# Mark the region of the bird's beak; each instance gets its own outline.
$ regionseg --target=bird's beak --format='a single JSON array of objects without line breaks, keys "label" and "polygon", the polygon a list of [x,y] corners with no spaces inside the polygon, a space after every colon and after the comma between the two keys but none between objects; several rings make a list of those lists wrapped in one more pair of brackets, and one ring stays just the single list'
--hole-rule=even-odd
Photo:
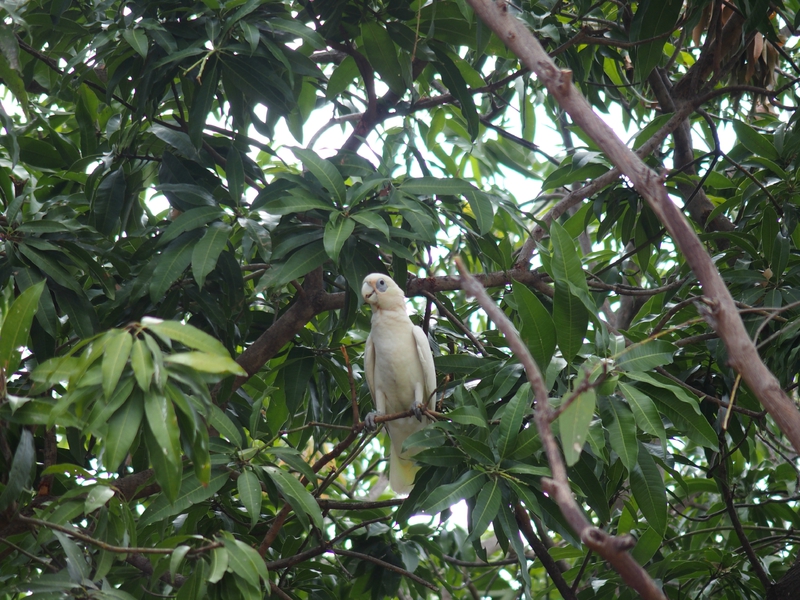
[{"label": "bird's beak", "polygon": [[376,292],[373,286],[365,282],[362,286],[361,292],[364,299],[366,303],[372,304],[374,301],[374,297]]}]

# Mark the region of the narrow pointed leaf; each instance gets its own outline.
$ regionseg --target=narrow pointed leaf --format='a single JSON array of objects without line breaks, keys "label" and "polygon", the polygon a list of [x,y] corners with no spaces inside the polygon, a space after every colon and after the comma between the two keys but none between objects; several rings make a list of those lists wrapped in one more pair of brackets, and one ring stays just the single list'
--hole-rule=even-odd
[{"label": "narrow pointed leaf", "polygon": [[663,538],[667,525],[667,505],[666,490],[662,476],[654,459],[640,443],[637,462],[630,471],[630,479],[633,495],[648,524]]},{"label": "narrow pointed leaf", "polygon": [[102,384],[105,397],[109,398],[115,389],[130,355],[133,339],[129,332],[125,330],[117,330],[114,334],[105,344],[102,361],[102,371],[103,379]]},{"label": "narrow pointed leaf", "polygon": [[619,456],[624,466],[630,471],[636,463],[638,452],[638,443],[636,435],[636,424],[631,410],[619,400],[613,397],[601,398],[599,403],[601,416],[604,427],[608,430],[611,447]]},{"label": "narrow pointed leaf", "polygon": [[[596,400],[596,392],[593,387],[580,393],[563,411],[558,419],[563,451],[568,466],[574,465],[579,459],[588,435],[590,424],[594,415]],[[575,383],[576,388],[589,376],[582,368]]]},{"label": "narrow pointed leaf", "polygon": [[261,496],[262,492],[259,479],[252,471],[244,470],[240,475],[237,481],[237,485],[239,498],[250,517],[251,523],[251,528],[255,526],[260,516],[261,504]]},{"label": "narrow pointed leaf", "polygon": [[429,514],[436,514],[448,508],[463,499],[472,497],[483,487],[486,482],[486,474],[471,470],[463,474],[456,482],[439,487],[423,502],[420,508],[425,512]]},{"label": "narrow pointed leaf", "polygon": [[210,224],[206,232],[193,248],[191,260],[192,272],[198,287],[202,288],[204,284],[206,277],[216,266],[220,254],[226,246],[231,227],[225,223],[219,221]]},{"label": "narrow pointed leaf", "polygon": [[29,287],[16,298],[5,316],[0,334],[0,367],[4,372],[6,377],[10,376],[18,367],[20,358],[19,348],[25,346],[28,342],[30,330],[33,318],[39,306],[39,300],[45,285],[44,280]]}]

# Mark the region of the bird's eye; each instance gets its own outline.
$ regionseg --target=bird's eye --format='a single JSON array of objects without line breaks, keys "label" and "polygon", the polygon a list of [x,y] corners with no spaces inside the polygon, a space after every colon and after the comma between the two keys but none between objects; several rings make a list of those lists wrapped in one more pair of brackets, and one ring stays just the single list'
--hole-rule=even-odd
[{"label": "bird's eye", "polygon": [[383,292],[385,292],[387,288],[387,284],[385,279],[379,279],[377,283],[377,287],[378,291]]}]

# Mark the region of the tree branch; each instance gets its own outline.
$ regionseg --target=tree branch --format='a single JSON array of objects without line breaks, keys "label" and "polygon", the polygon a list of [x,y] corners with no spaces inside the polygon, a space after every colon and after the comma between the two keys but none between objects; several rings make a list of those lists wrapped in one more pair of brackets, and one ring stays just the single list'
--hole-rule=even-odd
[{"label": "tree branch", "polygon": [[552,410],[549,404],[548,393],[541,373],[530,353],[511,322],[489,296],[475,278],[471,276],[460,259],[456,259],[456,265],[461,275],[465,291],[476,298],[488,316],[505,336],[511,350],[523,366],[535,395],[535,422],[551,469],[552,479],[546,478],[541,479],[542,487],[556,502],[570,526],[579,535],[582,542],[612,564],[628,585],[634,588],[645,600],[667,600],[664,595],[647,573],[633,558],[628,551],[635,543],[631,536],[614,537],[591,525],[574,498],[568,481],[566,469],[550,425],[552,421]]},{"label": "tree branch", "polygon": [[[633,183],[635,188],[646,200],[658,218],[666,227],[687,262],[697,276],[708,298],[703,316],[719,334],[727,348],[731,366],[739,372],[751,390],[772,416],[797,451],[800,451],[800,413],[781,388],[778,381],[763,363],[743,324],[727,287],[701,242],[681,212],[670,200],[662,179],[642,162],[593,111],[590,105],[571,82],[571,73],[557,67],[525,25],[510,14],[504,1],[468,0],[470,5],[483,20],[542,81],[550,93],[571,116],[573,120],[605,153]],[[726,25],[726,29],[738,17],[732,17]]]}]

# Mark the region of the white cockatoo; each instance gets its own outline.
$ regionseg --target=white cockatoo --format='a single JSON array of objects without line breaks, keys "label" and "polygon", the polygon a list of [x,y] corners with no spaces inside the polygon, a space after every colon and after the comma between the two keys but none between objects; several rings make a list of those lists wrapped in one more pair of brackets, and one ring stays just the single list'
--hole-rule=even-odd
[{"label": "white cockatoo", "polygon": [[412,459],[414,448],[402,452],[403,443],[411,435],[424,428],[428,419],[422,417],[421,409],[426,406],[435,408],[436,375],[432,353],[426,335],[420,327],[413,325],[406,311],[403,291],[391,278],[384,274],[374,273],[364,279],[361,290],[362,296],[372,309],[372,327],[365,346],[365,376],[374,402],[375,412],[368,414],[365,420],[368,428],[375,429],[375,414],[390,414],[415,409],[418,416],[386,422],[385,426],[390,437],[390,485],[396,494],[408,494],[412,488],[417,468]]}]

